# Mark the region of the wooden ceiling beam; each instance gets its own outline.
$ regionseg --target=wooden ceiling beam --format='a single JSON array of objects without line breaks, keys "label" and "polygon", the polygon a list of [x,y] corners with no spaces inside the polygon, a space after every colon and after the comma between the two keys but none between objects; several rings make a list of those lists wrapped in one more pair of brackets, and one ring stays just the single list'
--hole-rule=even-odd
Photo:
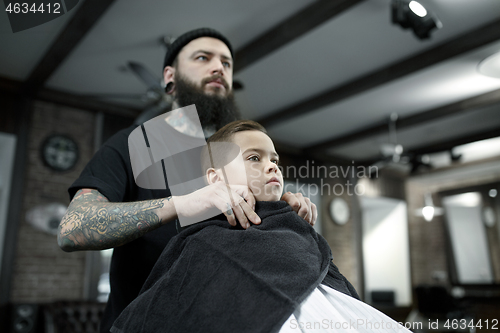
[{"label": "wooden ceiling beam", "polygon": [[481,47],[500,39],[500,20],[496,20],[474,30],[461,35],[451,40],[442,43],[435,47],[373,72],[367,75],[349,82],[339,87],[334,87],[323,93],[312,97],[279,110],[257,120],[261,124],[266,127],[278,124],[296,117],[311,113],[318,109],[351,97],[423,69]]},{"label": "wooden ceiling beam", "polygon": [[143,111],[140,109],[135,109],[128,106],[124,106],[105,102],[80,96],[75,94],[63,92],[53,89],[43,88],[38,91],[35,97],[37,99],[71,107],[96,112],[102,112],[106,114],[117,115],[130,118],[136,118]]},{"label": "wooden ceiling beam", "polygon": [[[67,56],[71,53],[84,37],[115,0],[87,0],[82,3],[68,23],[55,40],[39,62],[30,74],[28,78],[24,83],[22,89],[24,94],[31,96],[36,94],[38,90],[42,88],[45,83],[63,62]],[[71,15],[70,12],[65,15]]]},{"label": "wooden ceiling beam", "polygon": [[493,138],[500,137],[500,128],[494,128],[486,131],[482,131],[449,140],[438,142],[433,144],[415,148],[409,149],[407,153],[418,155],[430,154],[444,151],[448,151],[458,146],[474,142]]},{"label": "wooden ceiling beam", "polygon": [[[425,145],[415,148],[411,148],[404,152],[404,155],[417,156],[442,152],[450,151],[454,148],[458,146],[479,141],[493,138],[500,137],[500,128],[497,127],[486,131],[480,131],[462,136],[450,139],[443,140],[429,145]],[[361,165],[368,166],[373,165],[381,160],[381,158],[372,158],[364,160],[360,160],[356,161]]]},{"label": "wooden ceiling beam", "polygon": [[[34,98],[36,99],[80,109],[97,112],[102,112],[106,114],[119,115],[124,117],[133,118],[137,117],[141,113],[141,109],[109,103],[99,100],[87,98],[77,95],[71,93],[63,92],[54,89],[40,88]],[[22,91],[22,82],[4,77],[0,77],[0,92],[16,95],[21,95]]]},{"label": "wooden ceiling beam", "polygon": [[[466,112],[470,112],[489,105],[500,103],[500,89],[469,98],[443,106],[435,108],[405,117],[400,117],[397,121],[396,125],[398,130],[437,120],[444,117]],[[388,131],[388,121],[386,121],[337,138],[332,139],[306,147],[305,150],[316,151],[322,151],[354,141],[377,135]]]},{"label": "wooden ceiling beam", "polygon": [[234,73],[238,72],[283,46],[289,43],[350,8],[365,0],[318,0],[281,22],[245,45],[235,53],[235,60]]}]

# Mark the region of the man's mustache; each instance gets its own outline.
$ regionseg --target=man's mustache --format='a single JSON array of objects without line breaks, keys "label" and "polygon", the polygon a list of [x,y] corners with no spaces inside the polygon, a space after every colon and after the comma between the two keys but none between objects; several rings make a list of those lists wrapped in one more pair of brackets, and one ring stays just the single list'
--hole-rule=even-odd
[{"label": "man's mustache", "polygon": [[220,75],[213,75],[213,76],[206,78],[202,80],[202,86],[203,86],[213,81],[215,81],[219,80],[226,90],[227,91],[229,91],[230,88],[229,85],[225,79]]}]

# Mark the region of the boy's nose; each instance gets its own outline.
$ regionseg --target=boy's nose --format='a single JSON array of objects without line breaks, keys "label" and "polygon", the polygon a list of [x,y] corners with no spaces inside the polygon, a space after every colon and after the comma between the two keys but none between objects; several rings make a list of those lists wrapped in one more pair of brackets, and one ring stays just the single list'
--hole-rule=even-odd
[{"label": "boy's nose", "polygon": [[268,172],[272,172],[277,170],[278,168],[277,164],[272,162],[269,162],[270,164],[268,168]]}]

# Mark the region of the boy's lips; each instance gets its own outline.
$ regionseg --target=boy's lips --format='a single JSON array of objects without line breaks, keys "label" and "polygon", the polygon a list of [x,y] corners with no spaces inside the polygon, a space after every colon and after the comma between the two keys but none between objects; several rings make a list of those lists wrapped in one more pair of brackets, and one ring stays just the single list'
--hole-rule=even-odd
[{"label": "boy's lips", "polygon": [[265,183],[267,184],[276,183],[280,185],[281,185],[281,183],[277,177],[274,177],[272,178]]}]

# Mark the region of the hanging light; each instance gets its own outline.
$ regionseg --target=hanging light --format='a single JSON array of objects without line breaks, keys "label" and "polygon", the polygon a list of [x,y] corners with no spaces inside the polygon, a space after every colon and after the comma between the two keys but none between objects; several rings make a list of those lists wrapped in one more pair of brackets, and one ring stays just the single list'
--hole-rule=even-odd
[{"label": "hanging light", "polygon": [[443,214],[443,209],[439,207],[435,207],[433,203],[431,194],[427,192],[424,196],[424,207],[419,208],[415,211],[415,215],[420,216],[422,216],[427,222],[431,222],[434,217],[435,216],[439,216]]},{"label": "hanging light", "polygon": [[429,222],[433,219],[435,212],[435,208],[432,206],[426,206],[422,208],[422,214],[424,218],[427,222]]}]

